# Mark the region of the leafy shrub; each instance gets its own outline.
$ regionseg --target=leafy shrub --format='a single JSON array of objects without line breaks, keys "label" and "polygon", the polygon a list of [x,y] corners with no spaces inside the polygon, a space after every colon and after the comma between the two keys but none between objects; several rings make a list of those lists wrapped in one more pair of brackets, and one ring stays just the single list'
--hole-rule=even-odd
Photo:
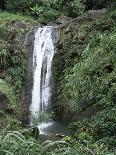
[{"label": "leafy shrub", "polygon": [[78,0],[74,0],[69,2],[68,2],[64,8],[64,13],[66,11],[67,12],[67,16],[74,17],[76,17],[82,14],[84,10],[84,4],[83,6],[80,0],[76,1]]},{"label": "leafy shrub", "polygon": [[5,79],[5,81],[11,85],[14,90],[16,94],[15,94],[17,98],[18,98],[22,89],[22,85],[24,78],[25,74],[26,62],[25,55],[19,50],[15,50],[14,52],[10,52],[8,48],[4,48],[4,49],[0,51],[0,56],[1,54],[0,60],[1,66],[1,70],[5,70],[5,72],[1,74],[1,78],[4,79]]},{"label": "leafy shrub", "polygon": [[8,85],[4,80],[0,79],[0,92],[4,94],[5,94],[9,101],[12,107],[15,107],[17,103],[16,96],[15,98],[14,92],[11,86]]},{"label": "leafy shrub", "polygon": [[[102,111],[102,112],[97,113],[96,115],[89,119],[84,119],[80,121],[71,123],[70,126],[71,130],[72,128],[75,134],[74,135],[75,138],[80,140],[80,136],[81,134],[83,139],[83,133],[86,133],[89,137],[90,138],[96,141],[101,141],[105,143],[110,149],[114,147],[115,147],[116,143],[116,140],[113,140],[113,136],[114,138],[116,134],[115,132],[116,128],[116,107],[114,106]],[[110,141],[109,142],[106,140],[110,139]],[[85,137],[84,139],[86,139]]]},{"label": "leafy shrub", "polygon": [[49,5],[47,6],[45,5],[41,6],[40,4],[40,7],[37,3],[35,6],[30,8],[30,11],[33,16],[38,18],[39,16],[42,20],[43,18],[43,22],[44,20],[47,21],[52,21],[56,19],[57,17],[61,15],[61,12],[55,10],[49,7]]}]

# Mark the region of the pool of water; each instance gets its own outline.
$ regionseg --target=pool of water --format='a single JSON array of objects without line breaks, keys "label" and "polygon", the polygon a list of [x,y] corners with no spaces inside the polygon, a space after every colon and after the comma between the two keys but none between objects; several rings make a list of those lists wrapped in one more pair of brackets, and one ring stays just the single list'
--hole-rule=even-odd
[{"label": "pool of water", "polygon": [[52,121],[48,122],[42,122],[38,124],[38,127],[40,135],[44,135],[55,136],[61,136],[59,135],[63,136],[62,135],[68,136],[71,135],[71,131],[68,127],[68,124],[61,122],[55,121]]}]

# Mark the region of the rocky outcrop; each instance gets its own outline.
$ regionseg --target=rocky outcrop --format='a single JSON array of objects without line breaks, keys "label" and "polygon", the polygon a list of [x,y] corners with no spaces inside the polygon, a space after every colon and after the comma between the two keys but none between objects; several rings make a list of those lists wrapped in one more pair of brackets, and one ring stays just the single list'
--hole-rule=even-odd
[{"label": "rocky outcrop", "polygon": [[34,41],[35,33],[37,29],[36,28],[32,28],[34,29],[31,29],[29,33],[28,33],[25,41],[27,56],[27,65],[25,83],[24,89],[22,95],[22,118],[23,124],[28,124],[29,120],[29,107],[31,103],[31,96],[33,81],[33,69],[32,71],[33,63],[33,57]]},{"label": "rocky outcrop", "polygon": [[64,112],[62,116],[62,120],[64,120],[67,121],[65,120],[70,121],[68,120],[73,121],[78,121],[85,118],[89,118],[95,115],[96,113],[101,111],[102,109],[103,108],[99,105],[95,104],[95,105],[86,106],[84,109],[77,111],[76,111],[72,113],[68,111]]},{"label": "rocky outcrop", "polygon": [[63,24],[68,23],[73,21],[74,20],[70,17],[65,16],[61,16],[56,20],[57,24]]},{"label": "rocky outcrop", "polygon": [[104,7],[104,9],[96,10],[89,10],[85,15],[78,17],[78,21],[82,21],[80,22],[85,21],[90,21],[95,20],[95,19],[100,17],[104,15],[104,13],[105,15],[107,11]]}]

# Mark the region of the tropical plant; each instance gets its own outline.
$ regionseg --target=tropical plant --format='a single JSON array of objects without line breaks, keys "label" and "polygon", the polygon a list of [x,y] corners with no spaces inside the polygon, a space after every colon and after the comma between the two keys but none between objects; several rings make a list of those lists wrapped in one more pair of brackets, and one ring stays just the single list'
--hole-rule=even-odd
[{"label": "tropical plant", "polygon": [[115,81],[116,73],[115,67],[116,63],[115,59],[115,55],[116,45],[115,47],[116,36],[114,32],[110,33],[112,34],[108,34],[106,33],[97,35],[96,37],[92,39],[84,51],[82,52],[81,59],[71,69],[71,67],[65,70],[64,79],[61,84],[61,89],[63,94],[71,101],[70,104],[72,103],[73,106],[79,107],[79,103],[82,99],[86,102],[93,103],[98,103],[102,105],[103,106],[107,106],[114,105],[115,103],[115,94],[116,90],[115,85],[116,85]]},{"label": "tropical plant", "polygon": [[[3,155],[7,154],[10,155],[39,155],[62,155],[95,155],[107,155],[110,153],[113,155],[114,155],[113,151],[108,151],[108,149],[104,144],[87,142],[86,145],[78,143],[78,142],[71,138],[68,138],[68,137],[63,139],[63,140],[52,142],[54,141],[45,141],[45,142],[41,144],[35,140],[31,137],[25,138],[24,133],[22,134],[18,131],[12,131],[2,130],[0,134],[0,154]],[[67,143],[66,140],[67,142],[67,138],[70,139],[70,142]]]}]

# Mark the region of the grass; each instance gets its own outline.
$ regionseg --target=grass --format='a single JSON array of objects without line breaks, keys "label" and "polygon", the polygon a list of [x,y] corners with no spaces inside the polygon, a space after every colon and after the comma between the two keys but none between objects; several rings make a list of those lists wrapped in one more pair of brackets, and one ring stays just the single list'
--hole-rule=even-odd
[{"label": "grass", "polygon": [[22,20],[31,22],[35,22],[35,21],[32,17],[28,16],[24,16],[20,14],[16,14],[5,12],[0,12],[0,22],[3,21],[15,21],[13,20],[17,21],[21,21]]}]

